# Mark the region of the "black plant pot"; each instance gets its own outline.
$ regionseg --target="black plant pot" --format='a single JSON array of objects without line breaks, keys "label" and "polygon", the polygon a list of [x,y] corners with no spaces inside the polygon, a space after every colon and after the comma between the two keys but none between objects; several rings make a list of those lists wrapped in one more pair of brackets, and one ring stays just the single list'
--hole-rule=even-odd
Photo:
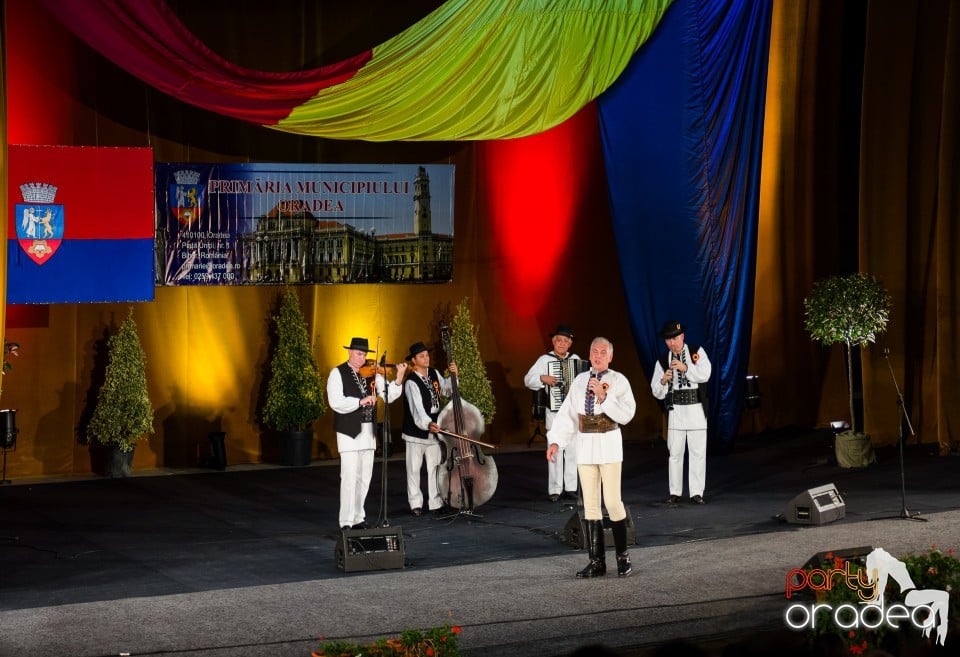
[{"label": "black plant pot", "polygon": [[111,446],[106,449],[105,457],[105,475],[111,478],[124,478],[130,475],[132,464],[134,454],[133,450],[125,452],[118,447]]},{"label": "black plant pot", "polygon": [[287,466],[303,466],[310,465],[312,459],[313,441],[313,431],[311,427],[310,429],[298,431],[288,431],[280,433],[282,445],[282,457],[281,464]]}]

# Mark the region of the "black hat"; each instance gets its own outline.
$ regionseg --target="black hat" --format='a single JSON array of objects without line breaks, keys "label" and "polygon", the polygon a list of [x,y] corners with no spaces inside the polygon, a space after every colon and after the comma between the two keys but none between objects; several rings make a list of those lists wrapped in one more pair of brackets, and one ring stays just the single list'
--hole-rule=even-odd
[{"label": "black hat", "polygon": [[559,324],[554,332],[549,335],[551,339],[557,335],[561,335],[573,339],[574,335],[573,330],[568,326],[563,324]]},{"label": "black hat", "polygon": [[368,353],[372,352],[374,350],[369,349],[368,338],[354,337],[353,336],[350,346],[344,346],[345,349],[352,350],[357,350],[364,351]]},{"label": "black hat", "polygon": [[678,321],[673,320],[666,322],[660,332],[660,336],[664,339],[669,339],[677,336],[685,332],[685,327]]},{"label": "black hat", "polygon": [[418,354],[424,351],[432,351],[421,341],[415,343],[410,346],[408,355],[406,356],[406,360],[411,360]]}]

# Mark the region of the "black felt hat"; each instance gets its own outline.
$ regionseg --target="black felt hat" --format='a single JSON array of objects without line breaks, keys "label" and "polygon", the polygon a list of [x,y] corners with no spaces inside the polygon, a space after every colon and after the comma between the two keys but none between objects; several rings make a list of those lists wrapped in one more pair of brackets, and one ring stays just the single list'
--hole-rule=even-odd
[{"label": "black felt hat", "polygon": [[349,346],[344,346],[345,349],[352,350],[357,350],[364,351],[368,353],[374,351],[369,348],[368,338],[353,337]]},{"label": "black felt hat", "polygon": [[551,339],[557,335],[564,336],[573,339],[574,335],[572,328],[567,325],[563,324],[559,324],[553,333],[549,334]]},{"label": "black felt hat", "polygon": [[432,351],[422,341],[418,341],[410,346],[408,354],[406,357],[406,360],[411,360],[418,354],[424,351]]},{"label": "black felt hat", "polygon": [[666,322],[660,332],[660,336],[664,339],[669,339],[685,333],[685,327],[678,321],[672,320],[667,322]]}]

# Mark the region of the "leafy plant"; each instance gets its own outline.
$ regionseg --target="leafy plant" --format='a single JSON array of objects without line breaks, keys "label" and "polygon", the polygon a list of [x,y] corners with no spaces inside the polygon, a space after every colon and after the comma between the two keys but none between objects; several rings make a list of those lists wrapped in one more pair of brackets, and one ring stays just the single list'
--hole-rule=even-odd
[{"label": "leafy plant", "polygon": [[20,347],[19,343],[4,341],[4,355],[2,369],[2,374],[6,374],[8,372],[13,370],[13,366],[9,359],[11,357],[18,357]]},{"label": "leafy plant", "polygon": [[329,641],[322,644],[318,650],[313,653],[314,657],[353,657],[359,655],[366,657],[456,657],[460,655],[458,641],[462,629],[458,626],[446,626],[421,630],[404,630],[399,639],[381,639],[370,645],[360,645],[342,641]]},{"label": "leafy plant", "polygon": [[277,346],[271,361],[271,370],[262,418],[265,424],[279,431],[296,431],[305,429],[326,412],[323,389],[317,364],[312,352],[307,327],[298,298],[292,290],[287,290],[282,298],[279,312],[273,317],[276,326]]},{"label": "leafy plant", "polygon": [[118,332],[110,337],[107,342],[108,360],[103,384],[99,390],[93,414],[86,430],[87,437],[92,441],[105,445],[114,445],[124,452],[131,452],[140,438],[147,433],[153,433],[153,412],[147,389],[146,358],[139,339],[131,307],[127,318],[122,323]]},{"label": "leafy plant", "polygon": [[487,424],[492,422],[496,408],[490,380],[486,377],[486,369],[479,350],[476,330],[472,322],[467,299],[464,299],[458,306],[454,317],[450,324],[452,360],[458,365],[458,379],[461,396],[479,409]]},{"label": "leafy plant", "polygon": [[804,299],[805,327],[813,340],[827,346],[839,343],[844,344],[846,356],[851,430],[856,433],[854,406],[852,352],[853,346],[865,347],[886,330],[892,303],[889,293],[873,276],[862,273],[826,277],[814,284],[810,297]]}]

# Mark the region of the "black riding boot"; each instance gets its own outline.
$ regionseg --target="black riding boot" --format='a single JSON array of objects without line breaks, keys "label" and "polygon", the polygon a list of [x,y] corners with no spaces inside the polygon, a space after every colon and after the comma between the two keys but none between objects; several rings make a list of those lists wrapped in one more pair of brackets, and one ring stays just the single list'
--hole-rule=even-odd
[{"label": "black riding boot", "polygon": [[632,570],[632,566],[627,548],[627,525],[626,518],[618,521],[613,521],[611,527],[615,545],[617,566],[617,572],[619,577],[625,577],[631,574]]},{"label": "black riding boot", "polygon": [[605,575],[606,571],[605,552],[603,528],[601,520],[585,520],[590,561],[586,567],[577,573],[577,578],[591,578]]}]

